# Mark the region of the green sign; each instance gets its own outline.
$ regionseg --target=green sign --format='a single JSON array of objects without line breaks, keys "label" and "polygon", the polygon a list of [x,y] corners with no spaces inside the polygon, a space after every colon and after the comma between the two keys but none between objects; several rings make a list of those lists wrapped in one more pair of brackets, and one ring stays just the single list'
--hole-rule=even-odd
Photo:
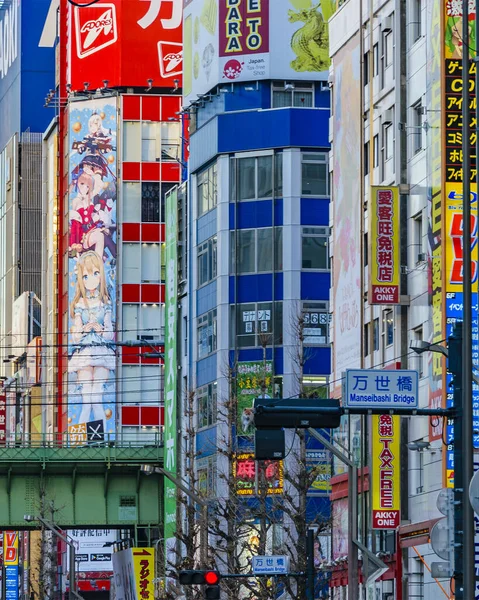
[{"label": "green sign", "polygon": [[[165,339],[165,415],[164,438],[164,469],[176,476],[177,470],[177,346],[176,342],[177,324],[177,186],[166,197],[166,299],[165,312],[166,316]],[[176,486],[165,477],[164,482],[164,523],[165,555],[167,562],[175,562],[176,508]]]},{"label": "green sign", "polygon": [[259,397],[270,398],[273,396],[272,367],[272,361],[256,361],[254,362],[240,362],[237,366],[237,374],[236,381],[237,385],[238,425],[238,435],[253,435],[254,431],[253,414],[253,400]]}]

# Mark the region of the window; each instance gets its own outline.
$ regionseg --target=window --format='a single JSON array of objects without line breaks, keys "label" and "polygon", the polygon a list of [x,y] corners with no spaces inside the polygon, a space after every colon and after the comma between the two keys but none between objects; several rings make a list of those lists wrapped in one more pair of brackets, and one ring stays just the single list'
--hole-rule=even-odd
[{"label": "window", "polygon": [[302,196],[327,196],[329,192],[328,189],[328,162],[326,153],[302,153]]},{"label": "window", "polygon": [[197,412],[198,416],[198,427],[199,429],[213,425],[216,421],[217,401],[217,383],[215,382],[198,388],[197,392],[198,408]]},{"label": "window", "polygon": [[160,283],[161,277],[161,265],[162,261],[161,259],[165,252],[161,252],[161,248],[160,244],[154,243],[143,243],[141,249],[142,260],[141,261],[141,281],[144,283]]},{"label": "window", "polygon": [[390,160],[393,156],[394,146],[394,133],[392,123],[388,123],[383,126],[383,140],[384,146],[383,151],[384,161]]},{"label": "window", "polygon": [[198,359],[203,358],[216,351],[217,347],[217,312],[216,309],[198,317],[197,322],[197,337]]},{"label": "window", "polygon": [[255,158],[240,158],[236,159],[237,200],[248,200],[260,198],[271,198],[273,194],[273,155],[268,155]]},{"label": "window", "polygon": [[386,68],[393,64],[393,54],[394,50],[393,41],[393,31],[389,31],[384,34],[384,43],[385,65]]},{"label": "window", "polygon": [[369,352],[369,347],[370,327],[370,323],[366,323],[364,326],[364,341],[363,339],[364,347],[364,355],[365,357],[369,355],[370,351]]},{"label": "window", "polygon": [[181,127],[180,123],[175,121],[176,122],[163,122],[160,124],[161,128],[161,159],[164,161],[175,161],[180,158],[179,154],[180,148],[180,137]]},{"label": "window", "polygon": [[325,345],[329,344],[329,325],[331,318],[327,302],[303,302],[303,307],[302,311],[304,328],[303,326],[304,342],[305,345]]},{"label": "window", "polygon": [[163,368],[158,365],[122,365],[121,382],[123,397],[127,398],[126,402],[131,403],[149,403],[158,405],[159,401],[163,401],[163,384],[164,380],[163,373]]},{"label": "window", "polygon": [[160,142],[160,136],[159,123],[155,122],[143,121],[141,128],[142,139],[141,142],[142,149],[141,158],[143,162],[156,162],[160,156],[159,150]]},{"label": "window", "polygon": [[329,233],[329,229],[325,227],[311,228],[313,227],[306,227],[302,229],[302,269],[329,269],[328,243]]},{"label": "window", "polygon": [[368,266],[368,254],[369,250],[368,241],[368,234],[364,232],[363,243],[363,261],[364,267]]},{"label": "window", "polygon": [[393,310],[385,310],[383,316],[383,332],[385,344],[385,347],[388,347],[392,345],[394,340],[394,327]]},{"label": "window", "polygon": [[284,82],[273,82],[272,87],[272,108],[297,107],[313,107],[314,84]]},{"label": "window", "polygon": [[157,340],[164,337],[164,306],[157,304],[124,304],[122,306],[122,322],[121,327],[123,340]]},{"label": "window", "polygon": [[373,139],[373,167],[378,167],[379,165],[379,136],[380,135],[376,134]]},{"label": "window", "polygon": [[[412,331],[413,345],[420,345],[416,343],[424,340],[423,335],[423,330],[422,326],[416,328]],[[416,369],[419,373],[419,377],[424,377],[424,367],[423,362],[424,354],[419,354],[414,357],[416,362]]]},{"label": "window", "polygon": [[413,155],[421,151],[423,147],[423,143],[422,139],[423,135],[423,110],[422,101],[420,100],[411,107],[411,127],[412,149]]},{"label": "window", "polygon": [[165,254],[164,248],[159,244],[153,243],[123,243],[122,248],[122,283],[127,284],[154,283],[160,283],[162,275],[161,274],[162,262],[164,262]]},{"label": "window", "polygon": [[231,329],[233,342],[236,333],[236,343],[239,348],[250,347],[255,347],[265,345],[272,345],[274,336],[274,344],[278,345],[282,344],[282,325],[283,321],[282,308],[282,302],[275,302],[273,315],[273,305],[270,301],[263,303],[245,303],[232,306],[232,314]]},{"label": "window", "polygon": [[373,322],[373,351],[378,351],[379,349],[380,336],[379,329],[379,318],[375,318]]},{"label": "window", "polygon": [[173,183],[143,182],[141,185],[141,222],[165,222],[165,194],[177,184]]},{"label": "window", "polygon": [[371,53],[367,52],[363,55],[363,84],[366,86],[369,82],[369,60],[370,54]]},{"label": "window", "polygon": [[274,177],[275,182],[274,189],[274,197],[282,197],[283,193],[283,153],[276,153],[274,156],[274,170],[275,168]]},{"label": "window", "polygon": [[217,237],[215,236],[198,246],[197,254],[198,268],[198,287],[206,284],[216,278],[217,270]]},{"label": "window", "polygon": [[377,42],[373,47],[373,62],[374,76],[377,76],[379,73],[379,46]]},{"label": "window", "polygon": [[423,249],[423,230],[422,213],[420,213],[414,216],[412,221],[413,227],[413,262],[416,264],[424,260]]},{"label": "window", "polygon": [[422,33],[422,11],[421,0],[410,0],[411,15],[410,22],[411,29],[412,43],[416,41],[421,37]]},{"label": "window", "polygon": [[127,284],[141,284],[141,244],[137,243],[123,243],[122,250],[122,283]]},{"label": "window", "polygon": [[[275,259],[274,270],[282,270],[282,228],[260,228],[255,230],[236,230],[237,242],[235,245],[235,231],[231,232],[231,260],[230,271],[240,273],[272,272],[273,268],[273,230],[275,235],[274,244],[274,251]],[[236,257],[238,257],[235,265]]]},{"label": "window", "polygon": [[197,179],[197,193],[198,215],[199,216],[213,209],[217,204],[217,164],[215,163],[199,173]]},{"label": "window", "polygon": [[363,162],[364,166],[364,176],[367,176],[369,173],[369,165],[370,145],[367,141],[364,145],[364,158]]},{"label": "window", "polygon": [[201,496],[210,498],[215,496],[216,492],[217,468],[216,455],[203,458],[198,458],[196,461],[197,472],[198,490]]},{"label": "window", "polygon": [[125,182],[123,185],[123,194],[122,198],[123,214],[123,222],[141,222],[141,184],[138,182]]},{"label": "window", "polygon": [[125,121],[123,124],[123,160],[127,162],[139,162],[142,156],[141,143],[141,126],[140,122],[132,121]]},{"label": "window", "polygon": [[180,122],[159,122],[143,121],[141,125],[141,157],[143,162],[175,161],[179,158],[180,126]]}]

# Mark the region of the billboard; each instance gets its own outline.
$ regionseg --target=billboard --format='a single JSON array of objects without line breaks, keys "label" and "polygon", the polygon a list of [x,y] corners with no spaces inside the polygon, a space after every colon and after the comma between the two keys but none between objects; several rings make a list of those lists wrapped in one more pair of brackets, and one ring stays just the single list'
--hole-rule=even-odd
[{"label": "billboard", "polygon": [[336,0],[323,0],[319,3],[312,0],[193,0],[185,4],[184,15],[184,94],[185,106],[195,101],[198,94],[204,94],[219,84],[235,81],[248,81],[265,79],[326,80],[330,63],[328,21],[335,9]]},{"label": "billboard", "polygon": [[372,525],[373,529],[395,530],[400,524],[400,416],[385,415],[372,415],[371,433],[372,437],[371,475],[371,492]]},{"label": "billboard", "polygon": [[373,186],[371,190],[369,215],[370,221],[369,227],[370,251],[370,304],[398,304],[400,299],[400,209],[398,188]]},{"label": "billboard", "polygon": [[[71,33],[69,44],[69,61],[67,79],[73,90],[84,90],[84,82],[89,82],[89,90],[104,87],[104,80],[109,87],[128,86],[147,88],[147,80],[151,79],[154,87],[181,87],[183,64],[182,29],[182,10],[183,0],[150,0],[146,2],[138,0],[113,0],[98,2],[89,6],[73,6],[69,4],[69,18]],[[179,80],[177,86],[174,80]]]},{"label": "billboard", "polygon": [[18,600],[19,596],[19,533],[12,531],[4,531],[3,536],[3,562],[5,570],[5,600]]},{"label": "billboard", "polygon": [[361,149],[360,144],[362,123],[358,112],[349,110],[351,106],[360,105],[360,55],[359,36],[356,35],[334,55],[334,76],[333,113],[335,117],[333,124],[334,154],[332,192],[335,227],[333,233],[334,281],[332,286],[334,291],[333,306],[334,337],[333,374],[332,380],[337,382],[332,392],[335,397],[341,397],[341,379],[343,372],[351,368],[359,368],[361,364],[361,324],[360,311],[362,304],[361,273],[361,230],[362,206],[359,181]]},{"label": "billboard", "polygon": [[[177,471],[177,327],[177,288],[178,266],[177,255],[178,223],[178,187],[174,187],[166,196],[166,293],[165,312],[166,316],[165,333],[165,416],[164,439],[165,455],[164,468],[175,476]],[[164,478],[164,520],[165,556],[167,562],[175,562],[176,528],[176,487],[169,479]]]},{"label": "billboard", "polygon": [[73,444],[101,441],[104,433],[115,433],[116,408],[115,377],[116,366],[115,335],[116,319],[117,197],[117,107],[115,98],[102,98],[69,104],[69,213],[68,358],[68,429]]},{"label": "billboard", "polygon": [[[267,398],[271,398],[273,394],[272,369],[272,361],[251,361],[249,362],[239,362],[237,366],[237,374],[236,378],[237,388],[237,397],[238,417],[237,434],[251,436],[254,434],[253,411],[253,400],[258,397]],[[252,325],[249,321],[245,323]]]},{"label": "billboard", "polygon": [[145,548],[132,548],[113,553],[113,566],[114,578],[115,600],[130,600],[138,598],[146,600],[154,600],[154,587],[153,580],[155,573],[155,552],[154,548]]},{"label": "billboard", "polygon": [[109,572],[113,570],[112,557],[112,544],[117,540],[118,534],[117,530],[103,529],[90,530],[86,529],[74,530],[68,530],[68,535],[74,540],[76,551],[77,571],[82,572]]}]

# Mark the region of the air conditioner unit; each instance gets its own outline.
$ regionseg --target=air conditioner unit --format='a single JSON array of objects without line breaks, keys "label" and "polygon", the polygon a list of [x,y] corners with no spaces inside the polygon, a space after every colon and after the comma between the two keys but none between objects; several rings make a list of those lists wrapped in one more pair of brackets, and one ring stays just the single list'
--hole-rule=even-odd
[{"label": "air conditioner unit", "polygon": [[393,108],[388,108],[390,109],[385,110],[383,114],[383,124],[392,123],[393,121],[394,116],[394,112]]},{"label": "air conditioner unit", "polygon": [[383,19],[382,25],[382,29],[383,33],[387,33],[391,31],[392,31],[393,23],[393,18],[391,14]]}]

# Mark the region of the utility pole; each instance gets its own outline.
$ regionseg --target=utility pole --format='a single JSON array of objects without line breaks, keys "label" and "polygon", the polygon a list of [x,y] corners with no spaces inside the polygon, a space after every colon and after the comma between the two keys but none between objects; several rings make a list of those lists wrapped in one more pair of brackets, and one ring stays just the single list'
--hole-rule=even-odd
[{"label": "utility pole", "polygon": [[[462,494],[463,530],[463,586],[456,585],[456,598],[469,600],[475,597],[475,548],[474,543],[475,525],[472,507],[469,501],[468,492],[469,484],[473,476],[473,449],[472,426],[473,419],[472,402],[472,330],[471,235],[471,175],[470,152],[470,110],[469,71],[470,67],[469,50],[469,0],[463,0],[462,37],[462,73],[463,83],[462,106],[463,194],[463,324],[462,356],[462,412],[459,431],[454,430],[454,438],[462,441],[462,480],[461,484]],[[455,477],[457,471],[455,466]]]}]

